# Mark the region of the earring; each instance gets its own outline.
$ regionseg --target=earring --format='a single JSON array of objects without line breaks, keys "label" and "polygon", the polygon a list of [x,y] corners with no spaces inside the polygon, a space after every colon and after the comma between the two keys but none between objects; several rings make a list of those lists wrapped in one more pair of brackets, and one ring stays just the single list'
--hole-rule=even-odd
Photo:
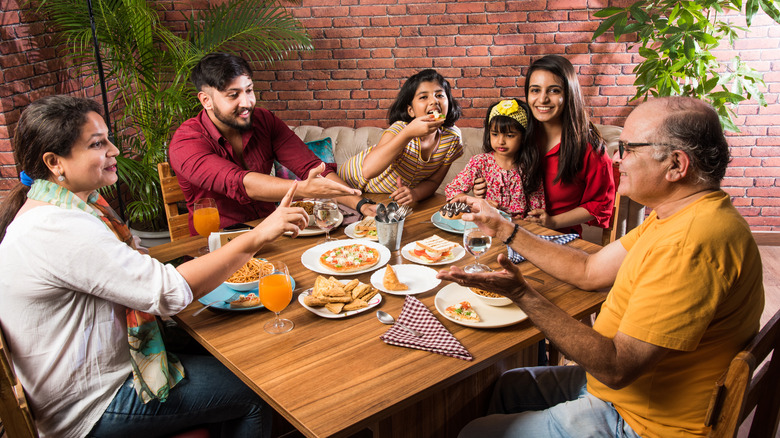
[{"label": "earring", "polygon": [[63,174],[61,172],[57,178],[58,181],[61,182],[65,181],[65,178]]}]

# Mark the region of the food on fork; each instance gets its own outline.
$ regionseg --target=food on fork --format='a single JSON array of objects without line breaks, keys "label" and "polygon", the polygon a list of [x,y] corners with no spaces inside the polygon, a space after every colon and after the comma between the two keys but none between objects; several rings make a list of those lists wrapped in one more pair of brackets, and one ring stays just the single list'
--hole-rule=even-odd
[{"label": "food on fork", "polygon": [[470,213],[471,211],[470,207],[464,202],[454,202],[452,203],[448,203],[442,206],[439,211],[440,214],[443,218],[453,220],[461,219],[464,213]]},{"label": "food on fork", "polygon": [[256,307],[261,305],[261,301],[259,297],[253,293],[242,296],[235,300],[229,303],[231,308],[245,308]]},{"label": "food on fork", "polygon": [[460,321],[473,322],[479,322],[480,318],[476,312],[468,301],[463,301],[457,304],[446,307],[445,311],[447,314],[449,316]]},{"label": "food on fork", "polygon": [[319,275],[315,280],[315,284],[310,294],[303,298],[304,304],[311,307],[324,307],[332,313],[337,314],[346,311],[356,310],[367,307],[369,302],[378,292],[376,289],[369,285],[362,283],[356,279],[343,283],[333,277],[327,278]]},{"label": "food on fork", "polygon": [[383,279],[383,287],[388,290],[395,291],[404,291],[410,289],[407,285],[399,281],[399,280],[392,266],[388,264],[386,267]]},{"label": "food on fork", "polygon": [[422,240],[415,242],[416,248],[411,251],[412,255],[425,261],[433,263],[445,259],[454,257],[453,256],[452,250],[458,245],[434,234],[434,235]]},{"label": "food on fork", "polygon": [[379,262],[380,255],[377,249],[361,244],[351,244],[337,247],[327,251],[320,256],[320,264],[329,269],[336,272],[345,273],[360,271],[375,265]]},{"label": "food on fork", "polygon": [[364,237],[373,240],[378,240],[377,231],[376,221],[374,216],[367,216],[355,225],[355,235],[359,237]]}]

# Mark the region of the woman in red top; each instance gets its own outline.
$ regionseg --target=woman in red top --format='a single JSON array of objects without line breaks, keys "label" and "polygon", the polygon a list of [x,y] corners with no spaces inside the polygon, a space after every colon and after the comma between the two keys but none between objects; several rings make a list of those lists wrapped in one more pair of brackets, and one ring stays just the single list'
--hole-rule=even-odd
[{"label": "woman in red top", "polygon": [[576,233],[581,235],[583,223],[604,228],[608,226],[612,214],[615,192],[611,160],[607,153],[601,135],[591,123],[585,111],[585,103],[574,68],[567,59],[557,55],[547,55],[535,61],[526,75],[525,90],[527,102],[531,109],[534,121],[534,143],[540,148],[547,208],[532,210],[527,219],[540,225],[566,233]]}]

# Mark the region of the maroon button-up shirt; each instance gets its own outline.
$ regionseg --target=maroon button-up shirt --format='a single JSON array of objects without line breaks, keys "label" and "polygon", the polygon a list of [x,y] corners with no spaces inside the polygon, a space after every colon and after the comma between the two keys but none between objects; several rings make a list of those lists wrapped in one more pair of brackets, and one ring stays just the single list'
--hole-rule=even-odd
[{"label": "maroon button-up shirt", "polygon": [[[267,216],[275,210],[275,203],[253,200],[247,194],[242,180],[249,171],[270,174],[275,159],[294,173],[305,177],[311,169],[319,165],[321,161],[285,123],[269,111],[261,108],[254,108],[251,119],[252,128],[242,134],[243,158],[247,168],[243,167],[234,156],[232,147],[211,120],[205,110],[182,124],[175,133],[169,148],[169,160],[184,193],[190,215],[189,222],[191,235],[196,235],[192,220],[193,203],[198,199],[210,197],[216,200],[220,215],[221,228]],[[326,164],[326,170],[321,174],[324,176],[336,170],[335,164]]]}]

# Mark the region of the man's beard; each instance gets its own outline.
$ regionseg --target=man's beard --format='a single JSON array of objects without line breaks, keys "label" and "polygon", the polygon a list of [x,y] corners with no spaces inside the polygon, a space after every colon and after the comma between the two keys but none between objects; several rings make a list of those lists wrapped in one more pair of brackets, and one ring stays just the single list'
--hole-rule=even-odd
[{"label": "man's beard", "polygon": [[215,107],[213,109],[215,118],[227,126],[238,131],[244,132],[251,129],[251,108],[250,111],[250,116],[247,120],[245,125],[239,122],[237,116],[230,117],[225,114],[221,112]]}]

